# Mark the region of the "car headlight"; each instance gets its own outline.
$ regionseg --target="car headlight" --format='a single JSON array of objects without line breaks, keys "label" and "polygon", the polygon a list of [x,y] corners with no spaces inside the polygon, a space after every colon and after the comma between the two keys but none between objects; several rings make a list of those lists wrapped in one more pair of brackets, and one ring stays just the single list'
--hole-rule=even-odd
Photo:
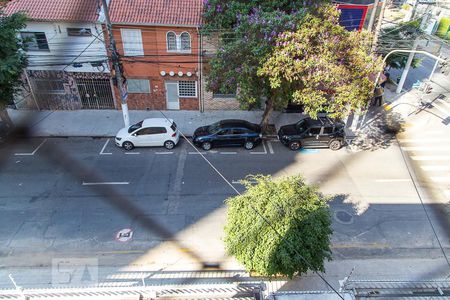
[{"label": "car headlight", "polygon": [[288,138],[288,136],[284,135],[283,134],[282,139],[287,140]]},{"label": "car headlight", "polygon": [[121,141],[123,139],[119,137],[114,138],[118,141]]}]

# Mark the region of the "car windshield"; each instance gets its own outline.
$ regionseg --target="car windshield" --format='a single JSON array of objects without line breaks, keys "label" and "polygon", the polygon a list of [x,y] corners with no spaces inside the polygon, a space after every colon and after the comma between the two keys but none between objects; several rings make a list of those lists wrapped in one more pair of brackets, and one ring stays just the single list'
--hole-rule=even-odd
[{"label": "car windshield", "polygon": [[215,122],[217,123],[214,123],[208,127],[208,132],[211,134],[216,134],[221,129],[220,122]]},{"label": "car windshield", "polygon": [[135,124],[130,126],[128,130],[128,133],[131,133],[142,127],[143,121],[141,121]]}]

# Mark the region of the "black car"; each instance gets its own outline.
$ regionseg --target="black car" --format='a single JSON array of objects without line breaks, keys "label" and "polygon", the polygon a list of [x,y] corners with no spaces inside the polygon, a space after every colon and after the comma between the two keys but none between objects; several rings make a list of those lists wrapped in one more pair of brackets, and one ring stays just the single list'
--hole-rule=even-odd
[{"label": "black car", "polygon": [[261,128],[259,125],[248,122],[244,120],[223,120],[210,125],[201,127],[196,129],[193,136],[193,141],[195,145],[201,147],[205,150],[209,150],[213,147],[230,146],[243,146],[249,150],[255,147],[261,140]]},{"label": "black car", "polygon": [[278,137],[281,142],[292,150],[297,150],[302,147],[309,147],[313,148],[328,147],[332,150],[338,150],[345,144],[345,134],[344,132],[345,124],[341,122],[335,121],[327,117],[320,117],[316,120],[308,117],[294,124],[282,126],[278,132]]}]

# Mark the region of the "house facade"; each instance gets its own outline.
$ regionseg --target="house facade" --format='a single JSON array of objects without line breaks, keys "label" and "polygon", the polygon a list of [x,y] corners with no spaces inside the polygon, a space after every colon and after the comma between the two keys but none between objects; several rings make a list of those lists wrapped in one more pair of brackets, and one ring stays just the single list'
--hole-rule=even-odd
[{"label": "house facade", "polygon": [[[110,0],[109,10],[113,33],[116,43],[120,61],[126,81],[127,101],[129,109],[144,110],[202,110],[201,59],[200,32],[202,9],[202,0]],[[120,101],[117,85],[114,89],[118,101]]]},{"label": "house facade", "polygon": [[110,109],[116,107],[113,95],[109,69],[101,24],[98,21],[100,7],[98,1],[84,0],[11,0],[4,9],[6,14],[21,12],[25,13],[29,19],[25,28],[21,30],[20,36],[27,48],[29,64],[24,73],[24,90],[16,101],[16,106],[22,108],[55,109]]}]

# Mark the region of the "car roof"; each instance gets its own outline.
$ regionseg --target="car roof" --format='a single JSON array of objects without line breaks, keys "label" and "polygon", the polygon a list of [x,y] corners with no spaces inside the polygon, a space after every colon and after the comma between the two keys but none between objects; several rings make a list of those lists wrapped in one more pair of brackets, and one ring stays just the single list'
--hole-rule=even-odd
[{"label": "car roof", "polygon": [[304,119],[307,122],[308,126],[332,126],[341,124],[342,123],[333,120],[325,116],[323,117],[318,117],[317,119],[313,119],[309,117]]},{"label": "car roof", "polygon": [[146,118],[148,119],[144,119],[143,122],[142,127],[146,127],[159,126],[157,127],[166,126],[170,126],[173,122],[173,120],[172,119],[160,118]]},{"label": "car roof", "polygon": [[245,120],[233,119],[228,119],[226,120],[221,120],[220,122],[220,126],[224,128],[237,127],[243,127],[251,129],[252,125],[251,127],[252,124]]}]

